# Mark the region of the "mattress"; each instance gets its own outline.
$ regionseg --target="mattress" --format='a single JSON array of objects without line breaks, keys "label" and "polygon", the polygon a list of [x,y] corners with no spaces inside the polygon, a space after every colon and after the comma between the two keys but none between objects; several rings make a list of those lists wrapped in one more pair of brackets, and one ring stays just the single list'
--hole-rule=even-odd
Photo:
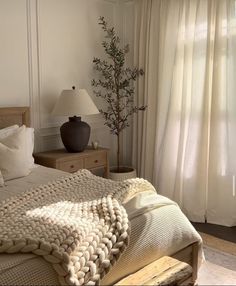
[{"label": "mattress", "polygon": [[[166,198],[150,191],[141,193],[136,196],[124,205],[127,211],[131,225],[131,229],[130,242],[128,247],[117,263],[113,267],[109,273],[104,277],[101,284],[105,285],[112,284],[121,279],[129,274],[134,272],[157,259],[165,255],[171,255],[191,244],[195,242],[201,243],[201,239],[199,235],[185,216],[181,211],[177,204]],[[0,285],[59,285],[57,275],[50,264],[42,258],[32,254],[0,254]],[[66,175],[66,173],[61,171],[40,166],[36,166],[27,177],[8,181],[5,187],[0,188],[0,201],[19,194],[27,189],[33,188]]]}]

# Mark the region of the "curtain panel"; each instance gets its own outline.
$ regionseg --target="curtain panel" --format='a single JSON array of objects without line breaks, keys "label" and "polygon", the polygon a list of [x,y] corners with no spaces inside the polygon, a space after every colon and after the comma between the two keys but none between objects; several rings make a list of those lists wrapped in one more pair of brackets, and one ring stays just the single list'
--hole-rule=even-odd
[{"label": "curtain panel", "polygon": [[236,225],[236,196],[235,192],[236,158],[235,154],[236,146],[236,5],[234,0],[135,0],[135,38],[134,47],[135,67],[144,68],[145,77],[139,79],[137,86],[137,104],[148,104],[147,112],[137,114],[134,119],[133,146],[133,163],[136,167],[139,175],[150,180],[160,193],[176,201],[191,221],[202,222],[206,221],[229,226]]}]

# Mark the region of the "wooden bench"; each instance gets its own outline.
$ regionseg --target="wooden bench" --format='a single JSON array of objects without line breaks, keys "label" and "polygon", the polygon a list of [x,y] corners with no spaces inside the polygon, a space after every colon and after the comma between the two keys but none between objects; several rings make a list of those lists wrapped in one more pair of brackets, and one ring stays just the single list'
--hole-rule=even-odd
[{"label": "wooden bench", "polygon": [[189,264],[180,261],[174,258],[168,256],[164,256],[158,260],[153,262],[135,273],[130,275],[119,281],[116,285],[163,285],[161,286],[168,285],[174,286],[177,285],[189,285],[193,284],[192,281],[192,268]]}]

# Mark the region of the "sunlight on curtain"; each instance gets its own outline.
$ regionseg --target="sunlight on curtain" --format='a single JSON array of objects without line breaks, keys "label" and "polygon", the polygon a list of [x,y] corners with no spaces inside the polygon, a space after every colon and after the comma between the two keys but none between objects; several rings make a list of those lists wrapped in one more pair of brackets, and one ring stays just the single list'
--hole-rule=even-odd
[{"label": "sunlight on curtain", "polygon": [[135,3],[136,14],[135,23],[135,64],[139,67],[144,67],[146,77],[138,82],[138,103],[148,104],[148,111],[136,117],[134,125],[133,161],[139,171],[139,175],[152,181],[160,193],[178,202],[181,208],[191,220],[203,222],[206,218],[208,222],[231,226],[236,224],[236,199],[235,194],[236,152],[236,27],[235,0],[156,0],[149,1],[138,0]]}]

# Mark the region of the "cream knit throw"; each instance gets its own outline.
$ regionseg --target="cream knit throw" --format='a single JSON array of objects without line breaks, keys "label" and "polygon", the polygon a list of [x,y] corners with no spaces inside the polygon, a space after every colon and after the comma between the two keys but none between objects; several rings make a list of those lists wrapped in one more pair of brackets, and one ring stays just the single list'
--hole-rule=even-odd
[{"label": "cream knit throw", "polygon": [[23,194],[10,199],[0,204],[0,253],[26,253],[31,252],[42,257],[52,264],[59,277],[60,285],[94,285],[99,284],[100,279],[106,274],[124,250],[128,243],[129,227],[127,213],[121,204],[127,201],[138,192],[155,189],[147,181],[140,179],[135,179],[119,182],[104,179],[93,175],[88,170],[83,170],[48,184],[27,191]]}]

